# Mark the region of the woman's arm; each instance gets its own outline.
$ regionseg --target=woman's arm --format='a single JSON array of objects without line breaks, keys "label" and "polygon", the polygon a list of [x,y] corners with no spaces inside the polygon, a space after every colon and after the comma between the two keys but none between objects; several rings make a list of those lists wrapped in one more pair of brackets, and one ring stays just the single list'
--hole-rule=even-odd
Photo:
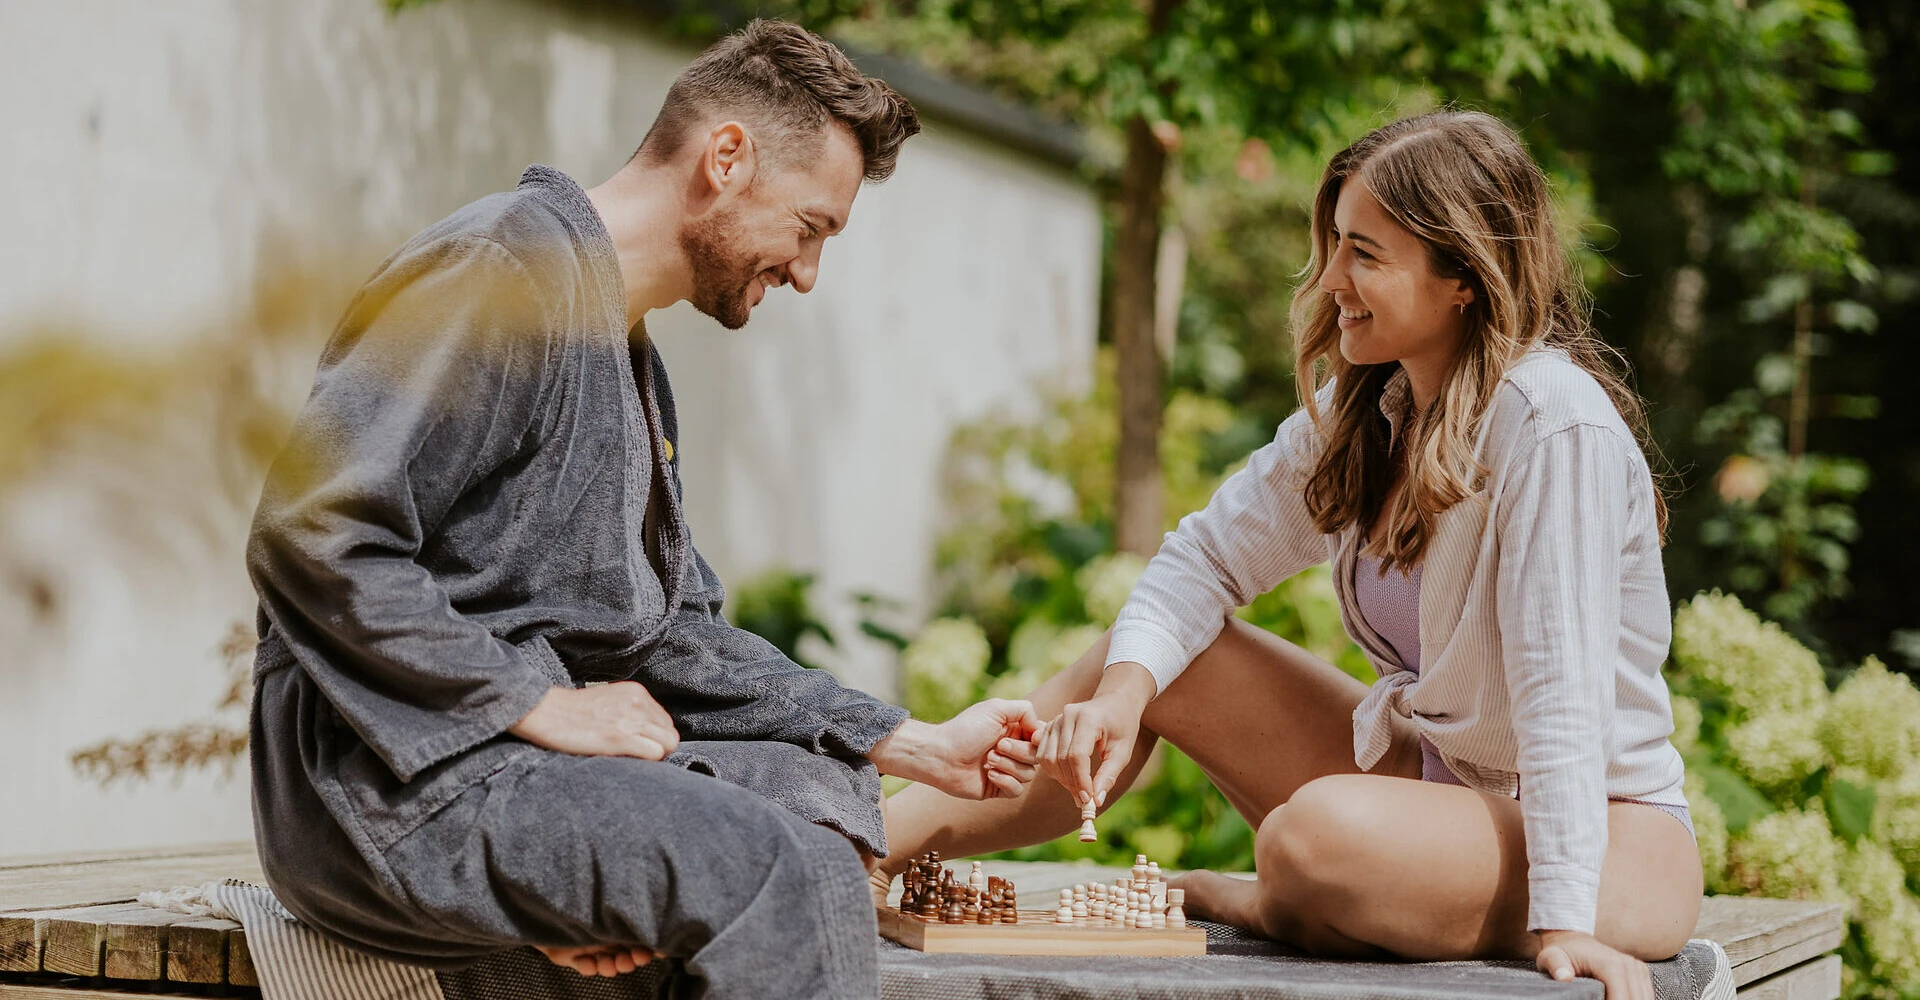
[{"label": "woman's arm", "polygon": [[1619,429],[1580,423],[1547,435],[1513,460],[1494,513],[1500,556],[1497,598],[1500,637],[1518,752],[1517,769],[1529,867],[1529,929],[1593,932],[1602,862],[1607,848],[1607,752],[1613,719],[1620,636],[1622,554],[1637,492],[1650,494],[1651,484],[1636,444]]},{"label": "woman's arm", "polygon": [[1218,637],[1227,617],[1288,577],[1326,559],[1326,538],[1314,524],[1304,505],[1304,484],[1319,450],[1317,433],[1304,407],[1283,423],[1272,442],[1253,453],[1246,466],[1221,485],[1203,510],[1187,515],[1166,538],[1124,606],[1115,624],[1107,664],[1138,663],[1151,673],[1160,691]]}]

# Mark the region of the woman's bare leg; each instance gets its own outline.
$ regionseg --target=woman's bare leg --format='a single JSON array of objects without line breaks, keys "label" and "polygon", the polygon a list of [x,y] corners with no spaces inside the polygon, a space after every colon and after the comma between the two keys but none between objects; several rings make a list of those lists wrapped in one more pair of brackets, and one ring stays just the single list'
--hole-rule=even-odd
[{"label": "woman's bare leg", "polygon": [[[1527,861],[1519,802],[1455,786],[1371,775],[1344,775],[1315,780],[1265,819],[1256,836],[1257,883],[1201,872],[1175,882],[1188,890],[1188,912],[1248,928],[1322,954],[1362,957],[1384,953],[1422,961],[1475,956],[1533,958],[1540,942],[1527,928]],[[1643,961],[1668,958],[1685,945],[1699,913],[1702,874],[1693,840],[1675,819],[1647,805],[1614,802],[1609,808],[1609,849],[1603,864],[1596,938]]]},{"label": "woman's bare leg", "polygon": [[[1148,706],[1132,758],[1108,800],[1130,787],[1159,736],[1170,740],[1197,763],[1253,826],[1307,782],[1324,775],[1354,772],[1351,713],[1366,694],[1366,686],[1294,645],[1248,624],[1231,619],[1219,638]],[[912,857],[931,849],[956,858],[1039,843],[1070,833],[1079,824],[1079,808],[1061,785],[1042,775],[1018,798],[973,802],[951,798],[925,786],[912,786],[889,799],[887,810],[888,857],[881,871],[897,874]],[[1029,696],[1040,719],[1052,719],[1069,703],[1091,698],[1100,681],[1108,644],[1105,639]],[[1399,774],[1410,762],[1397,759],[1383,763]]]}]

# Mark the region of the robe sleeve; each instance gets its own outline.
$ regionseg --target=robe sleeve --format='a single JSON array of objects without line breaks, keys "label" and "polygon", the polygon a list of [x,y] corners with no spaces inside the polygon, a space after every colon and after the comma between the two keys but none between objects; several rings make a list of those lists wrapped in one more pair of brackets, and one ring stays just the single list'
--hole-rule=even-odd
[{"label": "robe sleeve", "polygon": [[510,460],[525,446],[547,390],[547,353],[553,330],[534,282],[508,249],[485,239],[465,237],[404,252],[388,263],[354,302],[323,356],[314,389],[268,477],[250,535],[246,563],[267,615],[304,669],[343,718],[404,782],[438,762],[502,733],[534,707],[552,684],[520,651],[462,614],[442,585],[415,558],[459,498]]},{"label": "robe sleeve", "polygon": [[721,612],[725,589],[697,550],[689,560],[682,600],[673,621],[636,676],[674,718],[683,740],[760,740],[792,743],[820,755],[863,757],[907,719],[907,711],[839,683],[828,671],[801,667],[764,638],[728,623]]}]

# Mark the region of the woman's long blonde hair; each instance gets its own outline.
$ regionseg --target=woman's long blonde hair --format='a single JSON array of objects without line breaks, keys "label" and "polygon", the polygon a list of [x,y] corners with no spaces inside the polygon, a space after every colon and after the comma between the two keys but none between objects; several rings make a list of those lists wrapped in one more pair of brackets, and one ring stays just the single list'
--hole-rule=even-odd
[{"label": "woman's long blonde hair", "polygon": [[[1387,421],[1378,408],[1382,391],[1399,364],[1352,365],[1340,355],[1337,305],[1318,284],[1336,247],[1334,209],[1346,179],[1360,177],[1389,216],[1424,242],[1435,274],[1465,281],[1474,291],[1461,352],[1434,403],[1401,430],[1409,476],[1368,545],[1389,567],[1419,564],[1441,513],[1474,494],[1484,470],[1475,457],[1478,430],[1508,368],[1537,344],[1557,347],[1598,381],[1645,448],[1647,441],[1644,405],[1622,376],[1624,359],[1593,332],[1587,293],[1570,251],[1557,233],[1548,182],[1516,134],[1493,115],[1443,109],[1401,120],[1372,131],[1332,158],[1324,174],[1312,209],[1312,257],[1292,301],[1298,389],[1327,446],[1305,485],[1307,507],[1320,531],[1331,534],[1354,524],[1373,525],[1386,507],[1395,472]],[[1332,381],[1331,413],[1316,405],[1316,393]],[[1667,509],[1656,488],[1657,518],[1664,535]]]}]

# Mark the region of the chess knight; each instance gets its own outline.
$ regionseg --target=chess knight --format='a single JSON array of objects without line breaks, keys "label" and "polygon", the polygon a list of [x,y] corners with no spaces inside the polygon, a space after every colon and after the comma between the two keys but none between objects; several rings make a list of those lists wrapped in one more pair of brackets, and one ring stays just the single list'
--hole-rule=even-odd
[{"label": "chess knight", "polygon": [[590,191],[552,168],[529,167],[515,190],[479,199],[414,237],[376,270],[325,346],[312,392],[265,484],[246,553],[259,604],[251,767],[259,854],[272,889],[295,916],[344,944],[382,957],[446,968],[527,944],[584,973],[612,975],[662,957],[687,979],[674,995],[765,998],[877,996],[875,925],[863,864],[886,854],[878,775],[890,772],[969,799],[1018,794],[1033,775],[1031,709],[1023,702],[987,702],[934,726],[795,663],[721,616],[723,589],[690,540],[678,467],[679,426],[666,371],[642,318],[682,300],[735,329],[773,288],[814,286],[823,242],[843,228],[862,181],[886,179],[918,122],[909,103],[820,38],[786,23],[757,22],[702,53],[673,85],[646,139],[627,166]]}]

